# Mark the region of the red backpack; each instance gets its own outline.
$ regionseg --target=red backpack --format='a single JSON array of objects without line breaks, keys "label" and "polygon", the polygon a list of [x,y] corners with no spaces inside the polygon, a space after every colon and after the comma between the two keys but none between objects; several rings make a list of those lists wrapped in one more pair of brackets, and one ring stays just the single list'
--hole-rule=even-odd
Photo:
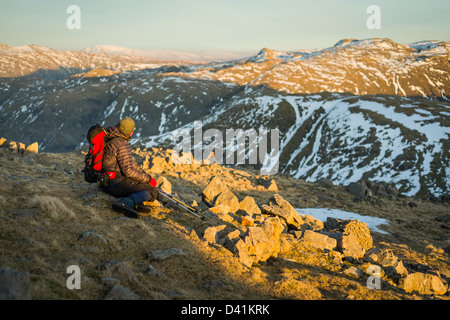
[{"label": "red backpack", "polygon": [[89,143],[89,151],[86,155],[85,160],[85,166],[83,170],[84,174],[85,181],[91,183],[95,183],[99,181],[99,177],[102,173],[102,169],[103,151],[108,139],[107,131],[99,124],[98,124],[89,128],[87,135],[87,139]]}]

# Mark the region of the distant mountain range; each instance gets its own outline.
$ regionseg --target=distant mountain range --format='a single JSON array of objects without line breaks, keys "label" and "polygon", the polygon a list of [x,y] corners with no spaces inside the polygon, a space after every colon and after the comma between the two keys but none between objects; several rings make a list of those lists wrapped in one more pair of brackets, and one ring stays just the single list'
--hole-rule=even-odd
[{"label": "distant mountain range", "polygon": [[228,61],[242,58],[248,54],[228,52],[210,51],[198,53],[162,50],[140,50],[108,45],[99,45],[89,48],[83,49],[83,52],[102,54],[129,56],[138,56],[151,58],[166,61],[191,61],[200,62],[223,61]]},{"label": "distant mountain range", "polygon": [[347,183],[364,178],[395,183],[402,193],[424,197],[446,194],[450,188],[450,42],[425,41],[407,45],[398,44],[388,39],[373,39],[359,40],[346,39],[327,49],[289,52],[264,49],[255,55],[223,62],[167,61],[140,55],[139,51],[103,46],[77,51],[57,51],[38,46],[12,47],[0,44],[0,135],[26,143],[39,142],[41,150],[55,152],[70,151],[86,145],[86,130],[98,121],[106,126],[116,124],[123,116],[132,116],[136,121],[137,129],[132,142],[146,147],[174,145],[170,133],[181,128],[192,130],[194,121],[202,121],[203,129],[252,128],[279,129],[281,141],[280,171],[295,177],[313,182],[324,177],[336,183]]},{"label": "distant mountain range", "polygon": [[65,70],[65,74],[72,72],[71,70],[88,70],[94,68],[100,68],[124,71],[139,70],[147,68],[154,68],[163,65],[193,64],[206,63],[214,61],[226,61],[241,58],[245,55],[227,52],[215,52],[195,53],[157,50],[142,50],[132,49],[114,46],[100,45],[90,48],[85,48],[79,51],[58,51],[44,46],[34,45],[27,45],[14,47],[9,45],[0,43],[0,77],[9,77],[24,76],[40,70],[54,70],[58,69]]}]

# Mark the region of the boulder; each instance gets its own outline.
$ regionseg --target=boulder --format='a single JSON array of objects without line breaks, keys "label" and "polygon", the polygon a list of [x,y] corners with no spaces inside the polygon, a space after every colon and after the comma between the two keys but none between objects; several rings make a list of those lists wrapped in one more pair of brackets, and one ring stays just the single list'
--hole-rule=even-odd
[{"label": "boulder", "polygon": [[150,159],[149,155],[145,155],[145,159],[144,159],[142,164],[141,167],[144,171],[149,170],[149,157]]},{"label": "boulder", "polygon": [[163,274],[157,270],[150,264],[149,264],[147,268],[147,274],[155,276],[159,278],[163,278],[165,277],[164,274]]},{"label": "boulder", "polygon": [[166,159],[164,156],[160,156],[156,155],[147,160],[146,158],[147,162],[143,164],[145,165],[143,166],[148,166],[148,170],[153,173],[161,173],[164,171],[167,164]]},{"label": "boulder", "polygon": [[200,163],[198,162],[200,161],[195,161],[192,152],[188,152],[173,150],[171,150],[170,154],[166,154],[167,158],[166,161],[170,164],[174,166],[175,166],[175,168],[183,166],[188,165],[192,167],[197,167],[193,165]]},{"label": "boulder", "polygon": [[387,276],[395,280],[397,280],[402,277],[406,276],[408,273],[407,269],[405,268],[401,259],[394,255],[392,251],[386,249],[382,249],[377,255],[377,264],[381,266]]},{"label": "boulder", "polygon": [[249,267],[258,262],[265,261],[271,257],[275,257],[279,254],[281,247],[280,236],[284,229],[283,225],[278,217],[269,217],[259,227],[253,226],[248,227],[246,232],[242,236],[239,230],[228,233],[225,239],[221,240],[225,247],[234,253],[238,257],[240,262]]},{"label": "boulder", "polygon": [[374,247],[373,247],[366,252],[363,258],[364,263],[365,262],[368,262],[372,264],[377,264],[379,259],[379,256],[382,250],[378,248]]},{"label": "boulder", "polygon": [[109,242],[105,236],[98,234],[91,230],[85,232],[79,236],[78,241],[79,241],[84,244],[97,245],[105,245]]},{"label": "boulder", "polygon": [[218,243],[219,238],[218,237],[218,232],[216,228],[214,227],[210,227],[206,228],[203,234],[203,240],[207,241],[209,243]]},{"label": "boulder", "polygon": [[407,292],[416,292],[420,294],[435,294],[442,295],[446,293],[449,287],[443,282],[441,278],[435,275],[422,273],[420,272],[416,272],[406,276],[405,278],[400,281],[399,287]]},{"label": "boulder", "polygon": [[221,234],[219,233],[224,233],[225,228],[226,230],[226,225],[219,225],[221,226],[216,226],[208,227],[204,230],[203,235],[203,240],[207,241],[209,243],[219,243],[219,238],[221,238]]},{"label": "boulder", "polygon": [[239,201],[237,197],[229,190],[225,190],[227,191],[222,192],[215,198],[214,202],[214,206],[221,205],[225,205],[229,206],[230,213],[236,213],[239,209]]},{"label": "boulder", "polygon": [[362,248],[366,251],[373,247],[373,240],[371,235],[370,230],[367,226],[367,224],[355,219],[347,219],[345,220],[333,218],[328,217],[324,225],[325,229],[331,232],[340,232],[346,235],[352,235],[357,241]]},{"label": "boulder", "polygon": [[323,187],[330,188],[334,186],[333,182],[330,180],[325,178],[321,178],[314,183],[317,185]]},{"label": "boulder", "polygon": [[[171,202],[170,202],[165,198],[161,196],[159,197],[158,198],[162,201],[160,201],[156,199],[152,201],[147,201],[143,202],[143,205],[148,207],[155,208],[157,207],[164,208],[164,207],[163,203],[165,202],[169,204],[173,204],[173,208],[176,210],[179,209],[176,204],[174,204]],[[138,205],[138,208],[142,207]],[[168,207],[170,207],[169,205]]]},{"label": "boulder", "polygon": [[287,201],[278,194],[275,194],[270,200],[267,205],[262,205],[262,210],[267,214],[277,216],[285,220],[288,225],[292,228],[298,229],[302,223],[302,221],[299,217],[299,215],[293,206]]},{"label": "boulder", "polygon": [[236,229],[236,230],[230,232],[226,234],[223,238],[219,239],[219,244],[223,245],[224,247],[233,252],[234,250],[234,248],[238,241],[241,240],[240,234],[241,234],[240,230]]},{"label": "boulder", "polygon": [[0,147],[8,148],[9,147],[9,143],[6,138],[1,137],[0,140]]},{"label": "boulder", "polygon": [[242,225],[245,226],[249,227],[254,225],[254,220],[251,216],[245,215],[247,216],[243,216],[241,222]]},{"label": "boulder", "polygon": [[257,262],[261,261],[265,261],[273,255],[277,255],[279,248],[279,241],[273,241],[268,237],[266,233],[262,228],[258,227],[249,227],[247,232],[244,237],[245,237],[245,242],[248,243],[248,251],[251,256],[254,256],[254,261]]},{"label": "boulder", "polygon": [[149,259],[154,260],[164,260],[174,256],[186,256],[189,254],[188,253],[181,249],[177,248],[168,248],[170,249],[152,250],[147,252],[147,255]]},{"label": "boulder", "polygon": [[240,207],[238,198],[234,195],[231,191],[222,181],[219,177],[216,176],[211,179],[209,183],[202,193],[202,199],[208,206],[213,207],[221,204],[229,206],[231,213],[236,213]]},{"label": "boulder", "polygon": [[116,284],[107,294],[104,299],[105,300],[140,300],[140,297],[129,289],[119,284]]},{"label": "boulder", "polygon": [[16,142],[14,141],[10,141],[9,144],[9,150],[13,152],[18,152],[18,146]]},{"label": "boulder", "polygon": [[0,300],[32,300],[31,291],[31,285],[30,278],[28,273],[20,272],[3,266],[0,270]]},{"label": "boulder", "polygon": [[213,207],[209,208],[208,207],[208,211],[212,213],[218,218],[223,221],[227,222],[231,222],[233,221],[233,217],[230,215],[231,211],[230,206],[229,206],[225,204],[220,204]]},{"label": "boulder", "polygon": [[221,193],[229,189],[223,184],[221,179],[217,176],[213,176],[206,187],[202,192],[202,201],[210,206],[213,206],[213,203],[216,197]]},{"label": "boulder", "polygon": [[315,232],[311,230],[306,230],[303,234],[299,241],[300,244],[308,246],[317,249],[322,250],[326,249],[331,250],[335,249],[337,245],[337,241],[334,239],[324,234],[322,234]]},{"label": "boulder", "polygon": [[246,196],[239,204],[239,210],[237,213],[243,214],[244,213],[250,216],[250,217],[254,215],[255,214],[261,214],[261,211],[259,207],[256,203],[253,197],[249,196]]},{"label": "boulder", "polygon": [[338,251],[342,253],[346,259],[356,259],[363,258],[365,253],[365,251],[363,247],[359,244],[358,240],[355,236],[351,235],[343,234],[339,239],[337,243],[337,247]]},{"label": "boulder", "polygon": [[435,218],[435,220],[439,222],[450,223],[450,214],[445,214],[447,215],[442,215]]},{"label": "boulder", "polygon": [[115,261],[109,261],[107,262],[103,262],[99,264],[98,269],[101,270],[105,270],[109,277],[113,278],[118,279],[122,282],[132,281],[133,282],[139,282],[137,277],[127,262]]},{"label": "boulder", "polygon": [[274,179],[269,177],[262,177],[257,179],[257,183],[259,184],[259,188],[258,189],[277,192],[278,190],[277,184],[276,183]]},{"label": "boulder", "polygon": [[168,179],[162,176],[159,176],[156,181],[157,183],[157,187],[158,187],[164,191],[169,194],[172,194],[172,186]]},{"label": "boulder", "polygon": [[359,278],[363,275],[363,271],[361,269],[354,266],[350,266],[350,267],[344,270],[343,273],[351,277],[355,278]]},{"label": "boulder", "polygon": [[303,231],[306,230],[311,230],[315,231],[322,230],[324,227],[324,223],[321,221],[309,215],[307,215],[299,214],[298,219],[300,224],[300,228],[299,229]]},{"label": "boulder", "polygon": [[347,190],[352,194],[360,197],[364,197],[366,194],[367,187],[361,182],[352,182],[347,186]]},{"label": "boulder", "polygon": [[234,246],[232,251],[238,258],[240,262],[244,265],[251,268],[254,262],[254,256],[249,255],[249,248],[248,244],[241,239],[239,238],[236,242]]},{"label": "boulder", "polygon": [[261,227],[269,237],[270,238],[278,241],[280,236],[283,231],[285,231],[285,227],[282,222],[282,220],[278,217],[268,217],[262,222]]}]

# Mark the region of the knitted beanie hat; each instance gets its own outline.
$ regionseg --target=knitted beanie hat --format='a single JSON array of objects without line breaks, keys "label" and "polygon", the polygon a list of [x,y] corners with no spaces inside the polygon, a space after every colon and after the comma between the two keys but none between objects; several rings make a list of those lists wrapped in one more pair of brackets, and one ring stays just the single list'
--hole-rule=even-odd
[{"label": "knitted beanie hat", "polygon": [[120,121],[118,127],[121,132],[127,136],[129,136],[134,132],[135,128],[135,124],[132,118],[127,117],[121,120]]}]

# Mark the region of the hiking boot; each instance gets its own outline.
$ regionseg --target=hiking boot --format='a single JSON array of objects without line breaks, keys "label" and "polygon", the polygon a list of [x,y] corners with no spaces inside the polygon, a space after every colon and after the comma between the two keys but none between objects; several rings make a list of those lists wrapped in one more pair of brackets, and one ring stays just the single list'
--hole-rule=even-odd
[{"label": "hiking boot", "polygon": [[116,211],[122,213],[126,216],[130,218],[134,218],[135,219],[139,217],[139,213],[134,209],[134,202],[129,198],[124,198],[118,201],[117,201],[112,204],[112,208]]},{"label": "hiking boot", "polygon": [[152,211],[152,207],[145,205],[142,203],[138,204],[135,207],[138,212],[147,213],[151,213]]}]

